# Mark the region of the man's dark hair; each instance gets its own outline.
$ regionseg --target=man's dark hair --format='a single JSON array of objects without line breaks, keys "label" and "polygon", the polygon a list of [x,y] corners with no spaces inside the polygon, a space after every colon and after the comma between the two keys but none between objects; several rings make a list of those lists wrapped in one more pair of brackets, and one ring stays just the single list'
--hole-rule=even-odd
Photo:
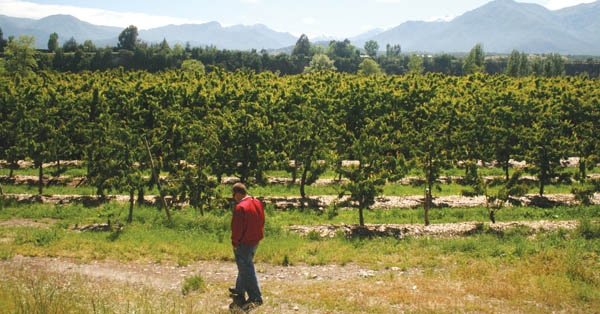
[{"label": "man's dark hair", "polygon": [[238,193],[242,195],[246,195],[247,193],[247,191],[246,187],[243,183],[239,182],[237,183],[235,183],[232,188],[233,193]]}]

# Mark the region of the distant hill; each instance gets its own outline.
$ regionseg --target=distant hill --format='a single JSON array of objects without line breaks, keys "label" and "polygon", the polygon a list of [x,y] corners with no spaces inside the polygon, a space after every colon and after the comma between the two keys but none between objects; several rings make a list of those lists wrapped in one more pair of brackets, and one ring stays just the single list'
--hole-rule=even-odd
[{"label": "distant hill", "polygon": [[[165,38],[170,44],[177,43],[189,43],[193,46],[213,45],[221,49],[237,49],[241,50],[258,49],[269,49],[278,48],[295,44],[297,38],[289,33],[276,32],[261,24],[249,26],[237,25],[229,27],[222,27],[217,21],[203,24],[172,25],[146,30],[139,30],[139,38],[144,41],[152,43],[160,42]],[[11,36],[32,35],[36,37],[36,47],[46,49],[49,36],[53,31],[59,35],[59,42],[63,43],[72,37],[81,43],[90,38],[96,45],[103,46],[108,45],[113,46],[117,45],[119,35],[123,28],[92,25],[69,15],[53,15],[38,20],[12,17],[0,15],[0,26],[5,37]]]},{"label": "distant hill", "polygon": [[[385,50],[386,44],[400,44],[404,52],[417,51],[435,53],[443,52],[454,53],[468,52],[475,44],[482,43],[485,51],[492,53],[508,53],[514,49],[530,53],[545,53],[556,52],[564,54],[600,55],[600,0],[588,4],[584,4],[553,11],[536,4],[516,2],[512,0],[495,0],[447,22],[437,21],[433,22],[413,21],[406,22],[388,30],[375,29],[349,39],[355,47],[362,48],[365,42],[371,40],[377,41],[381,50]],[[221,49],[234,49],[238,50],[263,49],[278,52],[290,52],[298,38],[288,33],[278,32],[260,24],[249,26],[239,25],[224,27],[216,22],[201,24],[172,25],[146,30],[140,30],[140,39],[152,43],[157,43],[165,39],[170,43],[189,43],[193,46],[213,45]],[[0,25],[5,36],[32,35],[36,37],[38,48],[46,48],[49,34],[56,31],[62,44],[72,36],[80,43],[89,38],[98,46],[115,45],[122,28],[93,25],[68,15],[54,15],[38,20],[17,18],[0,15]],[[313,44],[328,45],[328,40],[321,42],[321,38],[314,38]]]},{"label": "distant hill", "polygon": [[[600,1],[553,11],[537,4],[521,3],[510,0],[495,0],[462,15],[448,22],[407,22],[370,38],[377,41],[382,48],[388,43],[401,45],[404,51],[453,52],[467,52],[477,43],[482,43],[486,52],[508,53],[514,49],[531,53],[539,53],[556,52],[566,54],[600,54]],[[366,39],[353,44],[362,47]]]},{"label": "distant hill", "polygon": [[118,36],[122,29],[117,27],[100,26],[91,24],[80,20],[70,15],[53,15],[38,20],[22,18],[17,18],[0,15],[0,29],[1,27],[5,38],[11,35],[17,37],[21,35],[33,35],[36,39],[36,46],[39,48],[46,48],[50,33],[56,32],[59,36],[59,42],[63,43],[73,37],[80,43],[88,39],[92,40],[95,44],[103,46],[106,45],[116,45]]},{"label": "distant hill", "polygon": [[165,39],[172,44],[173,42],[184,43],[188,42],[193,46],[200,46],[213,45],[219,48],[226,49],[237,49],[242,50],[259,49],[273,49],[295,44],[298,38],[288,33],[276,32],[261,24],[249,26],[239,25],[228,27],[222,27],[218,22],[209,22],[211,23],[199,24],[173,25],[139,31],[139,35],[142,40],[153,42],[159,42]]}]

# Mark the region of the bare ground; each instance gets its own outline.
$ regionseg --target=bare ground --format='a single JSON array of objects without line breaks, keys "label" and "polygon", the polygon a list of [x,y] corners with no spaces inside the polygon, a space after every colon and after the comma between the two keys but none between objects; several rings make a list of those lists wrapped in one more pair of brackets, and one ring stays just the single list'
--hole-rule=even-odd
[{"label": "bare ground", "polygon": [[[120,285],[125,285],[143,288],[151,288],[158,291],[176,293],[181,291],[184,279],[193,275],[201,275],[208,287],[207,292],[192,296],[212,313],[223,313],[228,312],[229,299],[226,287],[234,284],[237,272],[235,262],[211,261],[201,261],[185,266],[166,264],[131,262],[99,261],[83,262],[63,257],[37,257],[15,256],[12,259],[0,262],[0,269],[6,272],[16,271],[32,273],[47,273],[59,276],[84,276],[88,281],[105,282],[113,289]],[[419,270],[404,271],[397,268],[382,270],[371,270],[352,264],[343,266],[335,265],[313,266],[280,266],[258,263],[256,266],[259,278],[264,291],[265,304],[255,313],[328,313],[299,302],[288,299],[285,293],[291,286],[300,287],[348,281],[358,282],[386,274],[409,276],[417,275]]]},{"label": "bare ground", "polygon": [[426,226],[419,224],[366,224],[363,226],[343,224],[339,225],[322,225],[304,226],[300,225],[290,226],[289,230],[300,234],[306,236],[312,233],[324,238],[333,237],[340,233],[349,236],[388,236],[397,238],[426,236],[441,237],[449,237],[466,236],[480,232],[485,228],[491,232],[498,233],[502,233],[511,229],[523,227],[528,228],[532,234],[540,232],[553,231],[560,229],[569,230],[577,229],[578,221],[541,221],[525,221],[499,222],[494,224],[477,222],[445,223],[433,224]]},{"label": "bare ground", "polygon": [[[106,201],[129,202],[129,195],[108,195],[103,198],[97,196],[81,195],[44,195],[22,194],[4,194],[6,198],[23,203],[41,203],[58,204],[79,203],[89,205],[96,205]],[[335,203],[340,207],[352,206],[347,195],[340,199],[336,196],[330,195],[314,196],[309,199],[303,199],[299,197],[266,197],[261,200],[279,209],[298,208],[302,206],[308,206],[322,209]],[[572,194],[549,194],[541,197],[531,194],[515,199],[524,206],[538,205],[544,207],[562,205],[570,206],[580,204]],[[423,196],[393,196],[377,197],[374,205],[370,208],[377,209],[408,208],[415,208],[423,206],[424,200]],[[486,199],[482,196],[471,197],[454,195],[436,197],[432,200],[435,207],[471,207],[486,206]],[[157,195],[145,195],[145,201],[150,205],[160,201]],[[600,193],[595,193],[591,200],[591,204],[600,204]]]}]

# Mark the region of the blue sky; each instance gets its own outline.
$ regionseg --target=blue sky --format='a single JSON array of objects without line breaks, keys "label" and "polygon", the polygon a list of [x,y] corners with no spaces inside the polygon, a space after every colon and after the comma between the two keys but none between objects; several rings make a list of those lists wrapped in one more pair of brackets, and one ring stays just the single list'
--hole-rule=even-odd
[{"label": "blue sky", "polygon": [[[450,19],[485,4],[491,0],[257,0],[198,0],[194,1],[186,0],[115,0],[93,1],[71,0],[0,0],[0,14],[19,17],[39,18],[54,14],[69,14],[86,21],[95,24],[123,27],[133,24],[141,30],[170,24],[201,23],[216,21],[225,26],[240,24],[251,25],[261,23],[277,31],[288,32],[296,36],[305,33],[311,38],[326,36],[341,38],[354,36],[374,28],[391,28],[409,20],[423,20]],[[518,0],[518,2],[536,3],[553,10],[582,3],[594,2],[592,0]]]}]

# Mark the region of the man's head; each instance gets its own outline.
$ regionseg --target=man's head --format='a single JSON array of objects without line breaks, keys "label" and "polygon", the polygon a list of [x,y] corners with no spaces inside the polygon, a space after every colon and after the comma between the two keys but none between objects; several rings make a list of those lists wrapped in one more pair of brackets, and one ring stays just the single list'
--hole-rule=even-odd
[{"label": "man's head", "polygon": [[235,183],[232,188],[233,196],[234,200],[237,202],[241,201],[247,195],[247,191],[246,187],[243,183],[239,182],[237,183]]}]

